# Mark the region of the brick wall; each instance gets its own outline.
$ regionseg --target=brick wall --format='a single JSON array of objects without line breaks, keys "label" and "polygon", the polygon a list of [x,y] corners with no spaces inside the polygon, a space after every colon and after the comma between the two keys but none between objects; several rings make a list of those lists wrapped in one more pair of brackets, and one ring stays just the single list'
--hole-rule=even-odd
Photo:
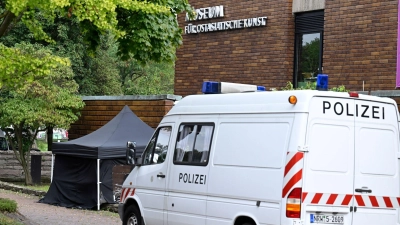
[{"label": "brick wall", "polygon": [[[25,178],[22,167],[17,160],[14,155],[13,151],[0,151],[0,179],[4,181],[25,181]],[[51,178],[51,152],[31,152],[32,155],[42,155],[41,170],[41,178],[42,182],[50,182]]]},{"label": "brick wall", "polygon": [[[249,1],[218,0],[213,2],[202,0],[193,0],[189,3],[196,8],[200,8],[221,5],[225,7],[225,17],[221,18],[190,22],[195,24],[224,21],[259,16],[268,16],[267,26],[233,30],[183,35],[183,44],[177,51],[175,82],[175,93],[184,96],[201,92],[201,82],[208,80],[245,83],[263,85],[268,88],[279,88],[285,86],[286,82],[293,80],[294,42],[294,14],[292,14],[292,0],[276,1],[269,0],[265,1],[258,0]],[[397,26],[398,0],[348,0],[344,1],[332,0],[325,2],[325,12],[323,63],[324,73],[329,75],[330,86],[345,85],[349,90],[359,91],[363,90],[395,90],[397,47]],[[184,20],[185,14],[178,15],[180,27],[187,26],[189,22]]]},{"label": "brick wall", "polygon": [[86,135],[100,128],[116,116],[122,109],[126,105],[143,121],[153,128],[156,128],[165,114],[170,110],[176,100],[178,100],[182,97],[173,95],[160,95],[156,96],[109,96],[87,97],[83,97],[83,100],[86,104],[81,113],[80,119],[71,125],[69,132],[69,139],[72,140]]},{"label": "brick wall", "polygon": [[335,85],[339,85],[343,84],[348,88],[352,90],[362,90],[363,80],[365,83],[365,90],[386,90],[395,88],[397,49],[397,0],[353,0],[339,1],[336,0],[332,1],[326,1],[325,10],[324,45],[324,73],[329,74],[330,84]]},{"label": "brick wall", "polygon": [[[202,82],[207,80],[244,83],[262,85],[268,88],[285,86],[286,82],[292,80],[293,68],[294,36],[294,18],[292,14],[292,0],[286,0],[281,1],[271,0],[240,1],[226,0],[207,1],[202,0],[194,0],[189,3],[196,8],[202,8],[223,5],[225,17],[206,20],[192,21],[191,24],[200,24],[241,19],[266,16],[268,17],[266,26],[239,29],[204,33],[183,35],[183,45],[178,49],[175,74],[175,94],[186,95],[200,93]],[[189,22],[185,20],[185,14],[179,14],[178,19],[181,27],[187,26]]]}]

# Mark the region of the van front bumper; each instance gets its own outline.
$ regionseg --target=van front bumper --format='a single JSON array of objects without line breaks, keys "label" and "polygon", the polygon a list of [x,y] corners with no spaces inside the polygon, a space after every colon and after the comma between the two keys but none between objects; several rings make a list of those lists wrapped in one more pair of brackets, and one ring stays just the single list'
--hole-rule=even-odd
[{"label": "van front bumper", "polygon": [[119,202],[118,209],[118,213],[119,215],[121,220],[123,221],[123,216],[124,208],[124,204],[120,203]]}]

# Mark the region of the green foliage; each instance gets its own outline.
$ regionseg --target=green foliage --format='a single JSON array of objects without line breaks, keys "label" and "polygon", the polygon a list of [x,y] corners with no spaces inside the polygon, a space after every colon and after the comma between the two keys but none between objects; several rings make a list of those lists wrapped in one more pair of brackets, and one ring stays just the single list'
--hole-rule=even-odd
[{"label": "green foliage", "polygon": [[320,40],[319,38],[315,38],[315,39],[310,42],[309,42],[302,46],[301,63],[301,71],[307,73],[316,74],[318,71],[319,64],[320,44]]},{"label": "green foliage", "polygon": [[151,62],[147,65],[143,66],[133,61],[129,63],[121,63],[120,68],[121,79],[124,81],[124,94],[129,95],[145,95],[168,94],[173,94],[174,84],[174,63],[161,63]]},{"label": "green foliage", "polygon": [[[79,111],[85,105],[77,94],[78,90],[78,86],[73,79],[73,73],[69,65],[69,60],[52,55],[50,50],[39,45],[23,44],[17,46],[15,54],[29,54],[31,61],[38,60],[46,56],[42,63],[46,71],[28,66],[14,70],[13,76],[20,77],[24,74],[31,73],[31,82],[21,82],[18,87],[7,85],[3,85],[0,90],[0,127],[13,127],[5,130],[9,141],[17,159],[23,168],[27,184],[31,184],[29,165],[30,148],[38,132],[41,128],[49,126],[63,128],[68,128],[70,124],[78,119]],[[16,59],[21,58],[16,55]]]},{"label": "green foliage", "polygon": [[0,213],[0,225],[23,225],[22,223],[18,222],[15,220],[4,215],[5,214]]},{"label": "green foliage", "polygon": [[47,51],[43,51],[37,52],[37,45],[16,44],[15,48],[10,48],[0,43],[0,87],[3,86],[14,87],[19,86],[28,81],[29,82],[33,81],[35,78],[44,77],[50,74],[51,70],[61,65],[68,66],[70,62],[66,59],[59,57],[51,55],[51,52]]},{"label": "green foliage", "polygon": [[0,212],[16,212],[17,208],[17,203],[13,200],[5,198],[0,198]]},{"label": "green foliage", "polygon": [[341,86],[334,87],[328,90],[339,92],[350,92],[350,90],[346,89],[344,85],[339,85]]},{"label": "green foliage", "polygon": [[83,76],[78,77],[77,80],[80,86],[79,94],[88,96],[93,95],[101,96],[102,95],[122,95],[122,86],[120,78],[118,64],[120,61],[117,56],[117,44],[113,38],[111,34],[101,36],[99,48],[98,48],[93,56],[85,56],[84,60],[86,65],[88,69],[84,72]]},{"label": "green foliage", "polygon": [[[294,86],[292,82],[288,81],[285,87],[284,87],[280,89],[284,91],[291,90],[316,90],[316,82],[307,82],[305,87],[294,88]],[[339,85],[341,86],[334,87],[329,89],[329,91],[342,92],[348,92],[351,90],[347,90],[344,85]]]},{"label": "green foliage", "polygon": [[44,140],[36,140],[38,148],[40,151],[48,151],[48,145],[46,141]]},{"label": "green foliage", "polygon": [[43,40],[50,43],[54,43],[58,40],[54,38],[55,30],[48,30],[48,25],[58,21],[64,21],[67,25],[69,21],[74,21],[79,25],[80,33],[80,38],[89,44],[90,49],[94,52],[96,47],[100,44],[100,36],[110,31],[119,44],[119,54],[125,59],[132,57],[144,65],[148,60],[163,61],[173,61],[175,57],[175,50],[181,44],[182,32],[177,22],[176,15],[184,11],[193,12],[187,0],[150,0],[146,1],[142,0],[135,1],[129,0],[107,0],[103,1],[91,0],[5,0],[0,6],[4,7],[3,13],[4,17],[0,17],[0,38],[2,38],[20,22],[30,31],[23,36],[30,35],[36,39]]},{"label": "green foliage", "polygon": [[[0,98],[2,105],[0,113],[1,122],[6,123],[12,122],[15,125],[23,123],[30,127],[38,127],[47,124],[56,124],[60,127],[68,127],[70,123],[78,119],[75,111],[83,107],[83,103],[79,96],[77,96],[78,86],[73,79],[73,73],[69,65],[69,60],[59,57],[51,55],[51,51],[37,45],[24,44],[26,45],[19,45],[20,52],[29,51],[31,59],[39,61],[44,54],[48,59],[43,60],[42,65],[47,71],[38,70],[35,74],[35,70],[31,66],[21,67],[12,75],[16,77],[21,77],[21,74],[32,73],[31,82],[25,82],[18,88],[4,86],[1,90],[2,98]],[[2,124],[3,128],[12,124]],[[51,65],[46,65],[46,62]]]},{"label": "green foliage", "polygon": [[28,1],[24,0],[6,0],[6,9],[17,16],[21,16],[22,21],[32,32],[36,38],[41,39],[50,40],[50,39],[43,30],[41,26],[41,21],[36,20],[35,15],[39,10],[43,17],[50,22],[54,20],[56,16],[60,14],[66,17],[76,16],[79,21],[88,21],[99,30],[102,31],[110,30],[119,35],[123,35],[124,32],[115,28],[118,22],[116,18],[117,14],[115,11],[116,8],[122,8],[134,12],[157,13],[170,13],[169,8],[165,6],[143,1],[133,1],[129,0],[109,1],[85,0],[32,0]]}]

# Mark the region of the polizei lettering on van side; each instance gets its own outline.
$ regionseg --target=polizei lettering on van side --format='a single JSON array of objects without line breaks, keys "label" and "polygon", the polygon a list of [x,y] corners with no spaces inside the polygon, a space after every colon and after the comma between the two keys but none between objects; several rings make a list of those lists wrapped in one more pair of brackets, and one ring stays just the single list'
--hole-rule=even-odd
[{"label": "polizei lettering on van side", "polygon": [[354,116],[359,117],[376,119],[380,119],[384,120],[385,118],[385,108],[380,106],[362,105],[355,104],[355,112],[350,111],[348,103],[344,104],[340,102],[330,103],[332,102],[327,101],[323,101],[323,111],[324,115],[327,111],[332,110],[335,114],[341,116],[339,115]]},{"label": "polizei lettering on van side", "polygon": [[200,184],[205,185],[206,183],[206,175],[197,174],[179,173],[179,182],[190,183],[196,184]]}]

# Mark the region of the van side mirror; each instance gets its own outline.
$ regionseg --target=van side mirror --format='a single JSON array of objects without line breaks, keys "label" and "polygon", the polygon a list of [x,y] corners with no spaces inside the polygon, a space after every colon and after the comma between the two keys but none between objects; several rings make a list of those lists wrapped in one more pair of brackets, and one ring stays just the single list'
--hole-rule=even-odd
[{"label": "van side mirror", "polygon": [[142,164],[142,160],[140,156],[138,157],[137,158],[136,151],[136,142],[127,141],[126,158],[126,163],[129,165],[141,166]]},{"label": "van side mirror", "polygon": [[136,142],[127,141],[129,142],[127,142],[126,157],[126,163],[129,165],[135,165],[136,148]]}]

